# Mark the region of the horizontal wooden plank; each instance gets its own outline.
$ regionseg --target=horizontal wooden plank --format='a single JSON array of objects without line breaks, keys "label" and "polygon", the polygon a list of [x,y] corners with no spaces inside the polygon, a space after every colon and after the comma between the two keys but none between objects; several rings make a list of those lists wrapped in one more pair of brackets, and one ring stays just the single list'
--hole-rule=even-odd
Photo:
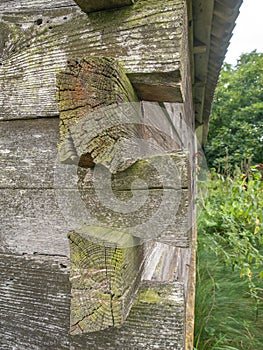
[{"label": "horizontal wooden plank", "polygon": [[69,326],[70,286],[68,277],[69,271],[68,272],[69,263],[68,259],[56,257],[31,256],[18,256],[14,255],[0,254],[0,311],[1,315],[0,320],[0,346],[2,350],[6,350],[13,349],[17,350],[36,349],[69,349],[69,342],[68,338]]},{"label": "horizontal wooden plank", "polygon": [[70,229],[70,225],[65,219],[56,201],[56,195],[54,190],[29,189],[0,189],[0,218],[1,225],[0,240],[1,242],[0,251],[8,252],[9,251],[22,254],[29,253],[45,254],[69,256],[69,246],[67,238],[67,233]]},{"label": "horizontal wooden plank", "polygon": [[82,192],[77,190],[51,189],[2,189],[0,199],[1,227],[1,251],[9,251],[21,253],[34,253],[64,255],[69,256],[69,247],[66,235],[69,230],[79,227],[85,223],[108,227],[114,227],[146,240],[156,239],[162,242],[176,246],[185,247],[189,245],[191,223],[191,203],[188,190],[177,191],[173,190],[154,190],[122,191],[106,194],[104,190],[99,192],[99,197],[95,190],[86,190]]},{"label": "horizontal wooden plank", "polygon": [[30,13],[30,14],[44,11],[52,9],[56,9],[60,8],[63,9],[63,7],[77,7],[76,3],[72,0],[21,0],[17,1],[7,0],[1,0],[0,7],[0,12],[4,14],[12,14],[15,12],[21,12],[19,13],[25,12]]},{"label": "horizontal wooden plank", "polygon": [[[101,226],[106,228],[111,227],[130,234],[143,240],[155,240],[175,246],[186,247],[189,245],[192,223],[192,205],[190,196],[188,190],[161,189],[125,191],[117,191],[84,189],[80,191],[80,197],[82,201],[78,203],[80,212],[86,210],[88,219],[87,223],[91,225]],[[73,202],[66,208],[69,212],[75,208],[77,204]]]},{"label": "horizontal wooden plank", "polygon": [[[55,97],[55,77],[57,73],[65,68],[68,59],[87,56],[107,56],[117,58],[123,65],[132,82],[134,73],[135,87],[139,90],[146,74],[147,99],[151,85],[156,96],[156,85],[159,90],[158,100],[162,90],[165,94],[166,86],[170,97],[172,92],[173,101],[182,101],[178,77],[171,81],[171,76],[180,77],[183,57],[182,52],[184,27],[181,23],[185,22],[184,14],[185,2],[181,0],[170,0],[163,2],[156,0],[144,0],[136,2],[133,6],[123,7],[116,11],[109,11],[95,12],[89,15],[79,13],[74,6],[69,5],[69,1],[63,0],[60,5],[56,5],[52,10],[41,7],[41,17],[33,1],[31,10],[27,9],[24,1],[22,5],[28,13],[15,11],[6,15],[1,8],[2,17],[0,25],[4,34],[0,52],[2,56],[0,71],[0,86],[3,93],[0,97],[0,119],[12,119],[45,116],[53,116],[58,114],[58,107]],[[149,74],[154,73],[152,82]],[[166,85],[167,76],[169,80]]]},{"label": "horizontal wooden plank", "polygon": [[134,0],[75,0],[75,1],[80,7],[83,11],[87,13],[106,9],[116,8],[125,6],[130,5],[134,3]]},{"label": "horizontal wooden plank", "polygon": [[[119,227],[129,228],[141,224],[140,228],[136,233],[137,237],[145,236],[145,227],[147,232],[145,238],[149,239],[148,235],[151,231],[147,223],[152,217],[158,222],[157,226],[158,232],[153,238],[158,238],[167,219],[170,223],[165,235],[173,244],[188,245],[189,235],[185,227],[189,226],[190,215],[189,211],[191,199],[190,190],[190,170],[187,155],[181,152],[174,154],[158,155],[139,161],[125,171],[117,174],[112,177],[104,173],[94,183],[93,170],[73,167],[71,172],[66,166],[60,164],[57,158],[58,120],[54,118],[22,121],[1,121],[0,161],[1,165],[0,177],[1,195],[1,229],[2,250],[23,253],[46,253],[68,255],[69,251],[66,235],[68,231],[81,225],[85,222],[108,224]],[[161,204],[168,215],[161,215],[163,220],[157,220],[156,213]],[[173,208],[172,215],[176,214],[174,221],[169,218],[169,208]],[[123,212],[124,207],[129,209],[127,213]],[[115,189],[115,193],[111,192],[111,188]],[[179,225],[178,233],[175,225]],[[97,189],[102,197],[98,196]],[[115,212],[109,209],[108,204]],[[131,193],[132,188],[136,193]],[[181,188],[185,189],[180,193]]]},{"label": "horizontal wooden plank", "polygon": [[174,153],[158,154],[139,160],[128,168],[115,174],[111,174],[105,167],[98,165],[95,170],[89,168],[85,169],[81,168],[78,169],[78,186],[84,189],[88,189],[96,187],[97,189],[106,190],[111,186],[112,189],[118,191],[156,189],[187,189],[191,190],[191,166],[190,166],[188,154],[179,150],[178,152]]},{"label": "horizontal wooden plank", "polygon": [[59,138],[59,122],[58,118],[36,119],[34,120],[21,120],[0,122],[0,188],[52,188],[54,181],[54,171],[56,164],[56,160],[58,156],[57,145]]},{"label": "horizontal wooden plank", "polygon": [[137,350],[157,347],[162,350],[183,350],[184,318],[184,300],[182,283],[167,283],[157,284],[150,282],[143,284],[133,307],[122,328],[109,328],[105,330],[84,335],[69,336],[70,287],[67,260],[56,258],[33,256],[19,256],[8,254],[0,254],[0,309],[1,315],[0,322],[1,330],[0,345],[3,350],[53,349],[62,350],[72,349],[77,350],[95,349],[102,350],[114,350],[118,349]]},{"label": "horizontal wooden plank", "polygon": [[[96,185],[101,189],[108,186],[108,181],[110,181],[112,188],[116,190],[130,190],[132,185],[133,189],[162,188],[172,188],[176,189],[185,188],[190,188],[191,176],[191,166],[188,154],[182,151],[171,153],[158,154],[139,160],[133,165],[124,171],[111,175],[104,167],[98,167],[99,172],[95,172],[91,169],[78,168],[75,166],[60,164],[57,147],[59,140],[59,122],[58,118],[40,118],[42,119],[30,120],[0,121],[0,188],[25,189],[30,189],[73,188],[77,189],[78,184],[85,188],[93,188],[96,174]],[[141,182],[134,182],[139,179]]]}]

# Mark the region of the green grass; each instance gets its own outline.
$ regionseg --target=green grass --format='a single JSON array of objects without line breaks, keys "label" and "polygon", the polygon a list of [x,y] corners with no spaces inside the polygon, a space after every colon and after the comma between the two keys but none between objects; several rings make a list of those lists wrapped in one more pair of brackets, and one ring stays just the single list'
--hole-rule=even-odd
[{"label": "green grass", "polygon": [[263,340],[263,305],[262,301],[258,301],[251,296],[249,287],[246,280],[240,278],[238,273],[230,268],[209,249],[207,239],[203,238],[199,242],[197,265],[196,321],[195,338],[195,347],[199,350],[218,350],[222,349],[251,350],[262,350]]},{"label": "green grass", "polygon": [[214,174],[211,178],[208,187],[209,191],[207,199],[202,202],[203,210],[199,218],[198,231],[197,278],[196,302],[195,337],[195,349],[202,350],[263,350],[263,298],[262,263],[263,259],[262,238],[263,184],[256,176],[257,182],[252,177],[247,189],[239,176],[234,180],[223,178]]}]

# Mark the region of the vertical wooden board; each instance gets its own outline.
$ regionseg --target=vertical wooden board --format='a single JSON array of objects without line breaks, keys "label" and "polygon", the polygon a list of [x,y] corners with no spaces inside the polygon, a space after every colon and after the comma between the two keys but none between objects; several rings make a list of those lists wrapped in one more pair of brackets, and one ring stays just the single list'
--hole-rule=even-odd
[{"label": "vertical wooden board", "polygon": [[189,271],[191,267],[191,248],[187,248],[173,247],[173,246],[157,242],[153,248],[152,248],[146,263],[143,277],[145,281],[146,280],[150,280],[162,282],[167,281],[171,282],[176,281],[184,283],[185,293],[187,294],[188,283],[189,279]]},{"label": "vertical wooden board", "polygon": [[158,144],[160,148],[166,151],[173,151],[182,149],[181,134],[179,129],[177,128],[163,104],[145,101],[142,101],[143,119],[144,125],[145,123],[144,132],[145,138],[148,140],[154,140]]},{"label": "vertical wooden board", "polygon": [[1,350],[32,350],[49,349],[64,350],[69,349],[68,333],[69,329],[70,285],[68,278],[69,260],[66,258],[42,256],[21,256],[4,254],[0,254],[0,346]]}]

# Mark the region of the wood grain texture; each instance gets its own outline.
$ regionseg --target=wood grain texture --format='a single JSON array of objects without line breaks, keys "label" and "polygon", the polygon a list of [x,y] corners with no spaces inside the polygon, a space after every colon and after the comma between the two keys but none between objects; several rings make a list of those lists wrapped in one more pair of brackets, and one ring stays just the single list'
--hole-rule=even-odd
[{"label": "wood grain texture", "polygon": [[112,9],[125,6],[130,5],[134,3],[134,0],[75,0],[75,1],[80,7],[83,11],[87,13],[106,9]]},{"label": "wood grain texture", "polygon": [[[102,173],[102,178],[94,179],[94,172],[90,169],[74,168],[72,173],[68,173],[68,167],[61,167],[57,157],[56,145],[58,140],[58,119],[47,119],[1,122],[0,162],[1,166],[0,175],[1,199],[1,230],[2,250],[23,253],[47,253],[68,255],[70,251],[65,234],[71,229],[76,228],[86,222],[95,220],[104,225],[128,228],[133,232],[137,224],[141,225],[136,235],[143,235],[147,240],[151,230],[147,223],[156,213],[161,204],[167,199],[167,205],[163,207],[162,219],[158,221],[157,227],[159,232],[155,238],[164,230],[160,228],[169,218],[169,205],[177,209],[176,203],[180,200],[177,215],[170,225],[165,236],[170,232],[173,244],[188,245],[189,239],[187,231],[184,227],[189,220],[190,180],[190,169],[187,155],[181,152],[173,154],[157,155],[139,161],[128,169],[113,176],[109,173]],[[102,198],[98,197],[95,187],[103,194]],[[126,215],[122,210],[125,206],[129,209]],[[177,234],[176,227],[172,228],[173,223],[179,225]],[[184,189],[182,197],[179,189]]]},{"label": "wood grain texture", "polygon": [[[141,114],[134,108],[127,108],[128,115],[124,117],[125,112],[124,108],[118,109],[118,105],[127,104],[138,100],[133,88],[122,67],[115,59],[102,57],[92,57],[79,60],[71,60],[68,64],[68,70],[57,75],[58,98],[60,110],[60,137],[61,141],[59,147],[60,161],[64,163],[76,163],[86,167],[94,166],[94,164],[102,164],[114,173],[123,167],[128,167],[132,160],[129,160],[127,165],[119,164],[122,156],[123,151],[121,146],[126,140],[136,144],[140,136],[140,118]],[[133,158],[131,151],[128,157]],[[139,110],[139,103],[137,107]]]},{"label": "wood grain texture", "polygon": [[92,333],[88,335],[88,342],[85,343],[87,337],[75,336],[72,345],[75,350],[83,350],[87,344],[92,348],[100,350],[114,350],[118,349],[139,350],[144,349],[179,350],[184,350],[184,341],[183,337],[184,331],[184,306],[183,287],[181,283],[160,283],[146,282],[143,283],[136,300],[130,313],[122,328],[118,329],[114,328],[110,328],[103,331]]},{"label": "wood grain texture", "polygon": [[187,293],[188,282],[190,265],[191,259],[191,248],[187,248],[173,247],[173,246],[157,242],[155,242],[154,246],[151,247],[151,250],[146,263],[144,272],[143,277],[144,280],[150,280],[162,282],[167,281],[172,282],[176,281],[184,283],[185,292]]},{"label": "wood grain texture", "polygon": [[64,258],[43,256],[20,256],[4,254],[0,254],[0,344],[1,350],[51,349],[64,350],[69,349],[68,333],[69,327],[70,284],[68,278],[68,272],[69,260]]},{"label": "wood grain texture", "polygon": [[103,191],[85,190],[80,191],[80,196],[82,200],[82,204],[88,213],[88,223],[99,225],[103,227],[111,227],[125,232],[146,241],[151,240],[155,240],[175,246],[184,247],[189,246],[191,231],[191,213],[189,209],[191,204],[188,190],[177,191],[177,190],[159,189],[155,190],[114,191],[111,193]]},{"label": "wood grain texture", "polygon": [[84,350],[89,349],[108,350],[125,349],[130,350],[151,349],[157,346],[162,350],[183,350],[184,310],[183,287],[181,283],[156,284],[149,282],[143,284],[131,311],[122,328],[109,328],[105,330],[81,335],[69,336],[70,299],[70,285],[68,277],[68,260],[54,256],[50,262],[50,257],[38,256],[18,256],[9,254],[0,254],[0,337],[1,350],[41,350],[45,349],[64,350]]},{"label": "wood grain texture", "polygon": [[75,4],[73,0],[19,0],[19,2],[10,0],[2,0],[0,4],[0,10],[2,14],[9,15],[14,13],[21,13],[25,14],[30,13],[28,14],[40,13],[46,10],[63,9],[63,7],[73,7],[77,9],[77,5]]},{"label": "wood grain texture", "polygon": [[[37,117],[41,116],[53,116],[58,114],[58,106],[55,99],[55,77],[57,73],[65,68],[68,59],[86,56],[106,56],[118,58],[123,65],[132,83],[134,73],[134,87],[139,90],[143,80],[148,90],[152,87],[159,91],[158,100],[161,100],[161,91],[166,89],[173,90],[174,101],[182,101],[180,72],[183,58],[182,52],[183,28],[181,24],[184,20],[183,14],[185,5],[183,0],[170,0],[163,2],[156,0],[144,0],[136,2],[133,6],[123,7],[116,11],[109,11],[95,12],[89,15],[81,14],[79,9],[73,1],[65,0],[55,3],[53,9],[49,1],[45,9],[43,1],[35,2],[19,2],[17,8],[11,0],[1,4],[1,31],[2,35],[0,52],[1,56],[0,79],[0,85],[3,92],[0,98],[1,112],[0,119]],[[178,78],[170,79],[173,75]]]},{"label": "wood grain texture", "polygon": [[0,122],[0,188],[17,188],[21,189],[26,188],[50,188],[54,187],[54,174],[58,156],[57,145],[59,138],[59,123],[58,118],[51,118],[45,119],[30,120],[4,121]]},{"label": "wood grain texture", "polygon": [[[33,254],[33,253],[69,256],[69,246],[66,235],[70,228],[70,222],[65,220],[63,213],[63,208],[59,207],[55,190],[49,189],[0,189],[0,199],[1,225],[0,240],[1,242],[0,251],[18,253],[22,254],[25,253]],[[67,203],[63,203],[64,207]],[[74,211],[72,215],[74,219]]]},{"label": "wood grain texture", "polygon": [[[71,334],[73,335],[92,332],[110,327],[121,327],[127,316],[132,306],[135,296],[140,285],[145,256],[143,246],[134,238],[130,235],[101,227],[89,226],[85,226],[78,230],[72,231],[68,234],[71,250],[71,271],[70,275],[71,287],[71,301],[70,324]],[[120,235],[121,237],[121,247],[120,244]]]},{"label": "wood grain texture", "polygon": [[115,174],[110,173],[108,169],[101,165],[97,165],[96,169],[86,168],[86,169],[79,167],[78,170],[78,187],[84,189],[90,189],[96,187],[97,189],[106,190],[110,185],[113,190],[118,191],[158,189],[173,189],[178,190],[191,188],[191,166],[187,152],[179,151],[172,153],[157,154],[139,160],[128,168]]}]

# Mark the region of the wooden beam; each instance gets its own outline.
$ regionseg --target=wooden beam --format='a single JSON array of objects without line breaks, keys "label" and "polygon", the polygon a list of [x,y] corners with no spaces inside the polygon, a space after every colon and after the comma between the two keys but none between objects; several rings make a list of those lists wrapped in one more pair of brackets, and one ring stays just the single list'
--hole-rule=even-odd
[{"label": "wooden beam", "polygon": [[206,53],[207,48],[205,44],[199,40],[195,38],[194,40],[193,53],[195,54],[199,54]]},{"label": "wooden beam", "polygon": [[131,308],[141,280],[144,262],[144,250],[138,239],[135,238],[128,234],[108,228],[89,226],[83,226],[81,229],[70,232],[68,236],[70,241],[71,253],[71,294],[70,331],[72,335],[96,331],[107,328],[111,326],[118,327],[122,326]]},{"label": "wooden beam", "polygon": [[[118,104],[122,104],[138,101],[137,97],[130,82],[118,61],[112,58],[96,57],[92,57],[79,60],[73,60],[68,63],[68,69],[57,76],[57,83],[58,91],[57,96],[60,108],[60,136],[61,142],[59,148],[60,158],[61,162],[68,163],[78,163],[82,166],[87,167],[92,166],[98,162],[109,168],[113,173],[126,165],[118,164],[117,159],[121,159],[119,152],[123,151],[116,145],[126,139],[130,139],[133,142],[139,138],[141,133],[140,126],[140,116],[134,108],[122,109],[118,109]],[[129,113],[125,117],[122,115]],[[131,111],[132,115],[128,115]]]},{"label": "wooden beam", "polygon": [[30,188],[49,189],[53,187],[57,154],[57,144],[59,141],[59,122],[58,118],[43,118],[31,120],[0,121],[1,136],[0,143],[0,188],[5,189],[23,189]]},{"label": "wooden beam", "polygon": [[[132,189],[135,190],[160,189],[171,189],[178,190],[190,188],[191,176],[190,162],[188,154],[182,151],[172,153],[160,154],[153,155],[139,160],[128,168],[115,174],[111,174],[104,168],[100,176],[105,176],[106,180],[110,175],[111,187],[113,191],[127,191]],[[94,170],[90,168],[80,169],[78,173],[79,177],[79,187],[84,190],[92,189],[94,186]],[[109,185],[102,181],[101,181],[97,186],[98,189],[105,189]],[[136,179],[142,180],[142,182],[135,184]],[[172,177],[168,177],[169,173]]]},{"label": "wooden beam", "polygon": [[116,8],[134,4],[134,0],[74,0],[83,11],[87,13],[98,11],[106,9],[109,9]]},{"label": "wooden beam", "polygon": [[[101,175],[96,175],[92,169],[82,169],[79,173],[78,188],[82,203],[90,214],[90,222],[96,223],[104,227],[109,227],[129,233],[145,242],[154,240],[174,246],[188,247],[190,242],[191,210],[193,199],[191,195],[191,177],[189,159],[185,153],[172,153],[149,157],[138,161],[128,168],[112,176],[105,168],[101,167]],[[98,176],[95,181],[93,176]],[[138,184],[134,181],[141,180]]]},{"label": "wooden beam", "polygon": [[[50,1],[46,9],[42,0],[40,5],[41,12],[34,1],[29,3],[25,1],[17,3],[10,0],[6,0],[0,11],[9,15],[1,17],[1,27],[5,33],[1,47],[2,57],[0,68],[0,87],[4,93],[0,95],[0,102],[1,106],[0,119],[12,119],[29,118],[58,115],[58,106],[55,95],[55,75],[65,68],[68,60],[76,57],[105,56],[116,58],[121,62],[132,83],[134,78],[135,87],[140,94],[141,99],[182,101],[181,84],[183,82],[184,60],[183,46],[185,38],[184,33],[187,19],[184,15],[186,3],[182,0],[178,1],[170,0],[165,1],[153,0],[147,0],[137,1],[133,6],[123,7],[113,11],[105,11],[95,12],[88,15],[81,13],[73,0],[66,0],[56,1],[53,10]],[[170,79],[176,75],[176,79]]]}]

